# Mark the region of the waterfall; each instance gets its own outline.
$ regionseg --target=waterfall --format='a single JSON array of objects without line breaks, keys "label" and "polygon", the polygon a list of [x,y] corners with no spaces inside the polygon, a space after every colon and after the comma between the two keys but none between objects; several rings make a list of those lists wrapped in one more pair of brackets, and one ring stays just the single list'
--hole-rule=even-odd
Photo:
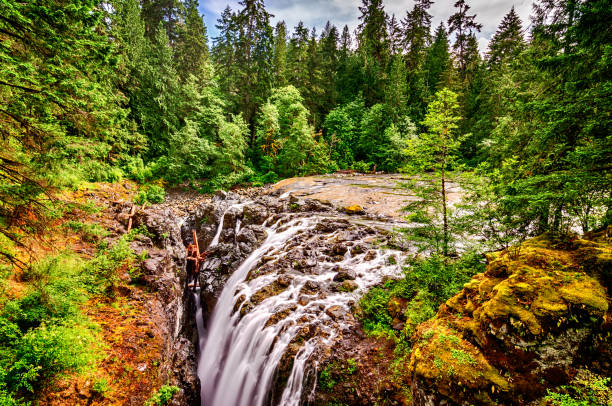
[{"label": "waterfall", "polygon": [[[309,233],[318,222],[329,221],[319,216],[288,219],[284,216],[273,225],[265,227],[267,236],[263,243],[251,253],[233,273],[224,286],[212,313],[206,331],[203,325],[199,297],[196,298],[200,352],[197,373],[200,379],[202,406],[262,406],[269,402],[270,391],[283,356],[292,348],[295,353],[290,373],[280,400],[281,405],[299,406],[303,393],[303,386],[315,349],[331,345],[342,329],[342,321],[333,316],[335,311],[350,312],[351,304],[372,285],[379,283],[384,275],[400,275],[401,266],[388,264],[381,250],[374,255],[363,253],[352,256],[347,253],[340,262],[319,261],[313,273],[295,272],[287,273],[282,269],[259,276],[251,272],[264,257],[267,264],[275,264],[290,252],[313,237]],[[312,284],[331,284],[339,267],[346,267],[354,272],[357,289],[353,292],[340,291],[323,294],[304,294],[304,288]],[[259,298],[256,293],[277,283],[282,273],[286,279],[281,290]],[[224,212],[211,247],[217,244],[223,226]],[[313,336],[304,335],[306,331],[317,331]],[[241,226],[237,220],[236,231]],[[335,237],[333,232],[328,238]],[[253,308],[245,308],[249,304]]]}]

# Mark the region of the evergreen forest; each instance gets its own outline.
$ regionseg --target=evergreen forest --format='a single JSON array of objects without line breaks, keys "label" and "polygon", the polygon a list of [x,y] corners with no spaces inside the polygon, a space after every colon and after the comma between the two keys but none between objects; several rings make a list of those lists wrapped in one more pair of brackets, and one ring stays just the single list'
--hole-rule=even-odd
[{"label": "evergreen forest", "polygon": [[[522,20],[510,3],[485,52],[477,47],[482,25],[467,0],[455,0],[450,18],[433,26],[432,0],[410,0],[403,15],[388,14],[383,0],[356,0],[360,16],[354,30],[327,22],[324,27],[288,26],[281,16],[272,15],[263,0],[241,0],[235,9],[228,7],[218,16],[213,37],[205,23],[198,0],[0,0],[0,280],[0,405],[23,405],[35,399],[38,390],[66,371],[78,371],[100,360],[88,349],[98,341],[80,306],[87,301],[118,290],[117,270],[128,269],[134,281],[132,264],[144,262],[127,247],[147,230],[129,231],[110,246],[105,244],[106,230],[74,221],[66,226],[94,245],[85,262],[66,252],[47,260],[32,254],[28,237],[48,233],[72,210],[61,198],[89,184],[130,181],[138,186],[138,206],[163,201],[165,190],[179,187],[200,193],[273,184],[287,178],[338,173],[401,173],[419,200],[405,208],[416,227],[411,239],[433,257],[417,266],[416,278],[394,288],[408,294],[377,288],[362,300],[367,328],[392,331],[390,320],[376,322],[396,294],[413,299],[415,287],[428,281],[430,302],[398,341],[408,337],[485,264],[471,256],[460,258],[464,245],[455,237],[474,229],[485,235],[489,249],[503,249],[545,233],[556,236],[609,229],[612,220],[612,1],[608,0],[535,0],[529,22]],[[457,181],[466,193],[468,206],[458,210],[447,203],[448,185]],[[165,404],[179,388],[165,385],[148,404]],[[22,294],[11,290],[12,277],[33,288]],[[438,272],[456,275],[442,281],[426,279]],[[79,212],[95,216],[97,209],[84,205]],[[86,285],[87,292],[75,293],[75,282]],[[110,383],[100,379],[98,397]],[[449,288],[439,294],[433,286]]]},{"label": "evergreen forest", "polygon": [[59,1],[19,2],[4,0],[1,6],[2,67],[0,73],[2,136],[0,183],[1,216],[5,225],[22,207],[35,206],[53,188],[71,187],[81,181],[111,181],[129,178],[142,182],[161,179],[170,184],[189,184],[204,191],[230,187],[244,182],[269,183],[288,177],[346,170],[394,172],[428,168],[426,160],[416,152],[421,135],[433,131],[425,119],[428,107],[445,89],[456,96],[453,161],[447,169],[464,169],[487,174],[506,216],[519,216],[522,224],[534,226],[537,232],[563,228],[567,215],[578,216],[584,231],[609,223],[612,215],[610,106],[611,8],[608,1],[541,0],[534,5],[533,21],[521,21],[512,7],[503,18],[484,55],[479,54],[476,37],[481,25],[465,0],[458,0],[448,21],[432,28],[431,0],[419,0],[402,16],[388,15],[381,0],[363,0],[356,32],[329,22],[320,32],[300,24],[291,28],[281,21],[274,26],[262,0],[243,0],[239,10],[225,9],[217,21],[218,36],[210,39],[196,0]]}]

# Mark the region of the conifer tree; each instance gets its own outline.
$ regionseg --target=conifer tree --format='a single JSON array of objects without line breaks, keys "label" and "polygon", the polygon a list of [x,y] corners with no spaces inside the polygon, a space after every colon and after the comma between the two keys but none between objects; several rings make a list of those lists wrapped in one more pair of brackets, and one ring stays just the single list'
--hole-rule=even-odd
[{"label": "conifer tree", "polygon": [[360,23],[357,28],[357,35],[359,46],[359,52],[362,60],[364,75],[363,94],[367,104],[371,105],[383,100],[383,95],[386,72],[389,56],[389,41],[387,29],[387,19],[382,0],[362,0],[362,6],[359,7],[361,14],[359,18]]},{"label": "conifer tree", "polygon": [[178,0],[142,0],[142,10],[141,14],[144,21],[147,36],[151,39],[157,34],[158,26],[161,22],[172,45],[178,36],[177,26],[184,18],[184,14],[185,10],[182,3]]},{"label": "conifer tree", "polygon": [[407,94],[407,83],[406,79],[407,75],[407,71],[403,57],[400,53],[392,57],[392,59],[387,88],[385,92],[385,104],[386,104],[394,122],[398,121],[400,117],[403,117],[406,113],[407,106],[406,105],[408,99]]},{"label": "conifer tree", "polygon": [[184,79],[190,74],[197,76],[203,75],[204,66],[208,62],[209,56],[208,41],[207,30],[202,17],[198,12],[198,0],[189,0],[185,2],[185,22],[177,27],[177,42],[175,48],[177,63],[177,70]]},{"label": "conifer tree", "polygon": [[319,114],[321,118],[327,114],[330,110],[334,108],[337,103],[336,78],[336,71],[338,68],[338,60],[339,54],[338,49],[339,37],[337,28],[328,21],[320,39],[319,51],[321,62],[321,87],[323,91],[321,98]]},{"label": "conifer tree", "polygon": [[[475,21],[476,15],[467,15],[470,7],[465,0],[458,0],[453,6],[458,10],[448,19],[449,33],[451,34],[456,33],[454,48],[459,70],[460,77],[463,83],[466,79],[468,67],[472,61],[474,54],[475,32],[480,32],[482,25]],[[476,55],[477,53],[477,42],[476,44]]]},{"label": "conifer tree", "polygon": [[525,43],[522,31],[522,23],[513,6],[510,11],[505,15],[496,32],[493,36],[489,44],[489,49],[486,58],[490,66],[495,67],[513,58],[516,58],[521,51],[525,48]]},{"label": "conifer tree", "polygon": [[[61,2],[50,0],[26,2],[8,0],[0,3],[0,119],[0,232],[13,239],[5,227],[15,221],[22,221],[27,227],[32,219],[14,217],[30,209],[30,217],[36,217],[44,212],[40,201],[48,198],[43,192],[51,185],[66,185],[67,175],[74,180],[76,172],[91,175],[86,166],[114,164],[133,149],[134,136],[123,104],[125,100],[116,87],[114,79],[116,55],[106,32],[104,15],[94,2],[77,2],[68,8]],[[75,166],[80,161],[84,164]]]},{"label": "conifer tree", "polygon": [[387,29],[389,36],[389,46],[391,54],[395,55],[402,52],[403,48],[403,35],[399,24],[394,13],[388,20],[387,25]]},{"label": "conifer tree", "polygon": [[140,88],[132,97],[133,110],[143,132],[150,141],[147,156],[151,158],[156,158],[164,155],[168,149],[170,137],[179,127],[180,123],[178,112],[180,105],[179,95],[180,91],[180,86],[174,63],[173,52],[163,24],[160,21],[156,34],[148,45],[146,51],[147,66],[142,75]]},{"label": "conifer tree", "polygon": [[294,29],[294,32],[290,41],[289,40],[288,63],[288,74],[289,82],[295,86],[298,90],[303,91],[306,87],[308,74],[307,69],[309,34],[308,30],[301,20]]},{"label": "conifer tree", "polygon": [[430,29],[432,16],[428,11],[433,3],[433,0],[418,0],[411,11],[407,13],[406,17],[402,20],[404,49],[406,50],[406,60],[408,70],[415,70],[420,66],[424,58],[424,52],[431,39]]},{"label": "conifer tree", "polygon": [[[237,80],[240,84],[238,106],[248,124],[253,125],[254,116],[258,105],[266,99],[271,86],[271,79],[273,30],[268,22],[272,16],[265,8],[263,0],[243,0],[238,3],[243,7],[236,17],[238,34],[236,58],[235,62],[241,68],[237,73]],[[255,140],[252,138],[251,143]]]},{"label": "conifer tree", "polygon": [[237,57],[237,44],[238,38],[237,17],[232,11],[228,5],[222,13],[215,26],[220,34],[213,39],[213,43],[211,57],[218,72],[224,72],[218,77],[219,87],[230,103],[229,107],[231,111],[235,111],[237,89],[238,83],[237,84],[238,67],[236,63]]},{"label": "conifer tree", "polygon": [[287,39],[286,25],[284,21],[281,21],[277,23],[275,30],[274,45],[274,58],[273,62],[274,70],[274,81],[275,87],[281,87],[287,85],[287,46],[288,48]]},{"label": "conifer tree", "polygon": [[325,91],[322,85],[322,79],[321,60],[319,50],[319,45],[317,40],[316,29],[313,28],[308,42],[307,53],[307,73],[308,73],[306,86],[304,90],[304,102],[311,115],[310,120],[313,126],[316,128],[321,125],[320,121],[319,112]]},{"label": "conifer tree", "polygon": [[442,21],[435,32],[433,42],[427,50],[423,69],[425,73],[425,83],[429,90],[429,94],[434,94],[443,87],[448,87],[449,83],[444,83],[444,73],[448,71],[451,67],[451,62],[449,48],[449,42],[446,30]]},{"label": "conifer tree", "polygon": [[434,98],[428,106],[426,115],[423,124],[428,131],[411,140],[409,149],[412,156],[412,165],[419,171],[427,170],[432,171],[432,175],[439,182],[434,186],[429,185],[417,186],[419,196],[423,199],[412,204],[412,209],[420,209],[420,213],[416,215],[427,221],[435,229],[439,219],[429,217],[439,215],[441,219],[440,231],[437,235],[435,245],[441,244],[441,253],[445,258],[450,254],[452,236],[450,231],[453,225],[449,224],[450,212],[448,200],[448,170],[458,158],[457,153],[460,144],[457,134],[458,123],[461,117],[457,114],[459,106],[457,99],[457,94],[445,88],[437,92]]},{"label": "conifer tree", "polygon": [[336,81],[335,88],[337,92],[338,102],[344,104],[353,101],[360,91],[362,80],[361,60],[352,47],[352,38],[347,25],[345,25],[341,33],[338,55],[338,65],[336,71]]}]

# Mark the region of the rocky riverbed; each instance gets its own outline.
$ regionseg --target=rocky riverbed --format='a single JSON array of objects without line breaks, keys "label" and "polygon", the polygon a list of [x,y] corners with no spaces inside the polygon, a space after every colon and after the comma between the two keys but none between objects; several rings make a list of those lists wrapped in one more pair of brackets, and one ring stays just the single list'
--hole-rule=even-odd
[{"label": "rocky riverbed", "polygon": [[[404,261],[411,249],[393,230],[403,225],[400,209],[412,197],[396,183],[403,180],[395,175],[335,176],[289,179],[271,187],[218,193],[213,196],[170,194],[167,202],[136,213],[134,225],[145,225],[152,236],[133,242],[135,250],[147,250],[150,257],[144,264],[145,281],[157,291],[166,318],[167,355],[164,365],[171,382],[183,388],[173,404],[238,405],[367,404],[491,404],[497,401],[524,404],[545,394],[545,389],[571,380],[610,340],[609,271],[593,274],[591,269],[610,269],[609,242],[580,243],[597,251],[595,259],[555,253],[557,261],[541,259],[552,252],[550,246],[533,245],[523,262],[536,270],[532,275],[523,269],[520,261],[500,274],[498,257],[491,256],[489,268],[439,310],[437,317],[416,329],[414,350],[398,362],[393,341],[366,336],[356,315],[359,298],[371,287],[402,276]],[[185,289],[184,252],[195,229],[201,246],[209,252],[200,274],[200,288],[195,295]],[[554,271],[569,294],[554,296],[553,308],[529,309],[540,304],[538,285],[544,283],[548,293],[558,286],[544,279]],[[605,357],[598,362],[600,373],[610,369],[609,352],[604,351]],[[393,310],[400,322],[407,303],[398,300]],[[533,378],[541,383],[530,393],[522,383]],[[529,368],[516,364],[527,358],[533,363]],[[448,348],[429,343],[448,340]],[[571,321],[553,326],[551,319]],[[129,208],[117,207],[118,212],[125,213]],[[464,356],[455,366],[457,353]],[[437,367],[443,359],[448,368]],[[200,327],[196,328],[196,310]],[[538,323],[540,331],[531,330]]]}]

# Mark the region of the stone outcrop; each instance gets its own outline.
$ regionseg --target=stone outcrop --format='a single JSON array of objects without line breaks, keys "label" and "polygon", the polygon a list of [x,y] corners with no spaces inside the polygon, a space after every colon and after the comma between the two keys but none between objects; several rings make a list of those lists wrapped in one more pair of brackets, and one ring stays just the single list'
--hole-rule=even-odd
[{"label": "stone outcrop", "polygon": [[[164,345],[163,356],[159,363],[159,370],[163,381],[180,388],[180,392],[174,395],[170,404],[175,406],[184,405],[200,405],[200,384],[197,374],[197,329],[193,315],[195,311],[193,296],[185,293],[185,274],[184,270],[185,250],[180,225],[181,221],[167,208],[160,206],[152,206],[136,212],[133,218],[133,226],[143,228],[145,235],[140,234],[129,244],[137,255],[145,258],[140,267],[139,282],[144,284],[155,294],[147,296],[147,306],[152,316],[156,321],[156,329],[162,335]],[[127,213],[131,208],[126,204],[119,204],[114,210],[120,213]],[[118,234],[125,230],[118,229]],[[133,280],[137,275],[131,275]],[[121,220],[122,216],[116,216]]]},{"label": "stone outcrop", "polygon": [[586,235],[584,239],[557,240],[545,235],[523,243],[520,248],[489,255],[486,272],[476,275],[460,292],[441,307],[435,318],[420,325],[413,338],[414,345],[407,369],[411,384],[414,405],[462,404],[526,404],[546,394],[546,389],[570,382],[581,366],[589,366],[608,376],[612,366],[609,337],[612,323],[610,308],[609,278],[612,260],[608,231]]}]

